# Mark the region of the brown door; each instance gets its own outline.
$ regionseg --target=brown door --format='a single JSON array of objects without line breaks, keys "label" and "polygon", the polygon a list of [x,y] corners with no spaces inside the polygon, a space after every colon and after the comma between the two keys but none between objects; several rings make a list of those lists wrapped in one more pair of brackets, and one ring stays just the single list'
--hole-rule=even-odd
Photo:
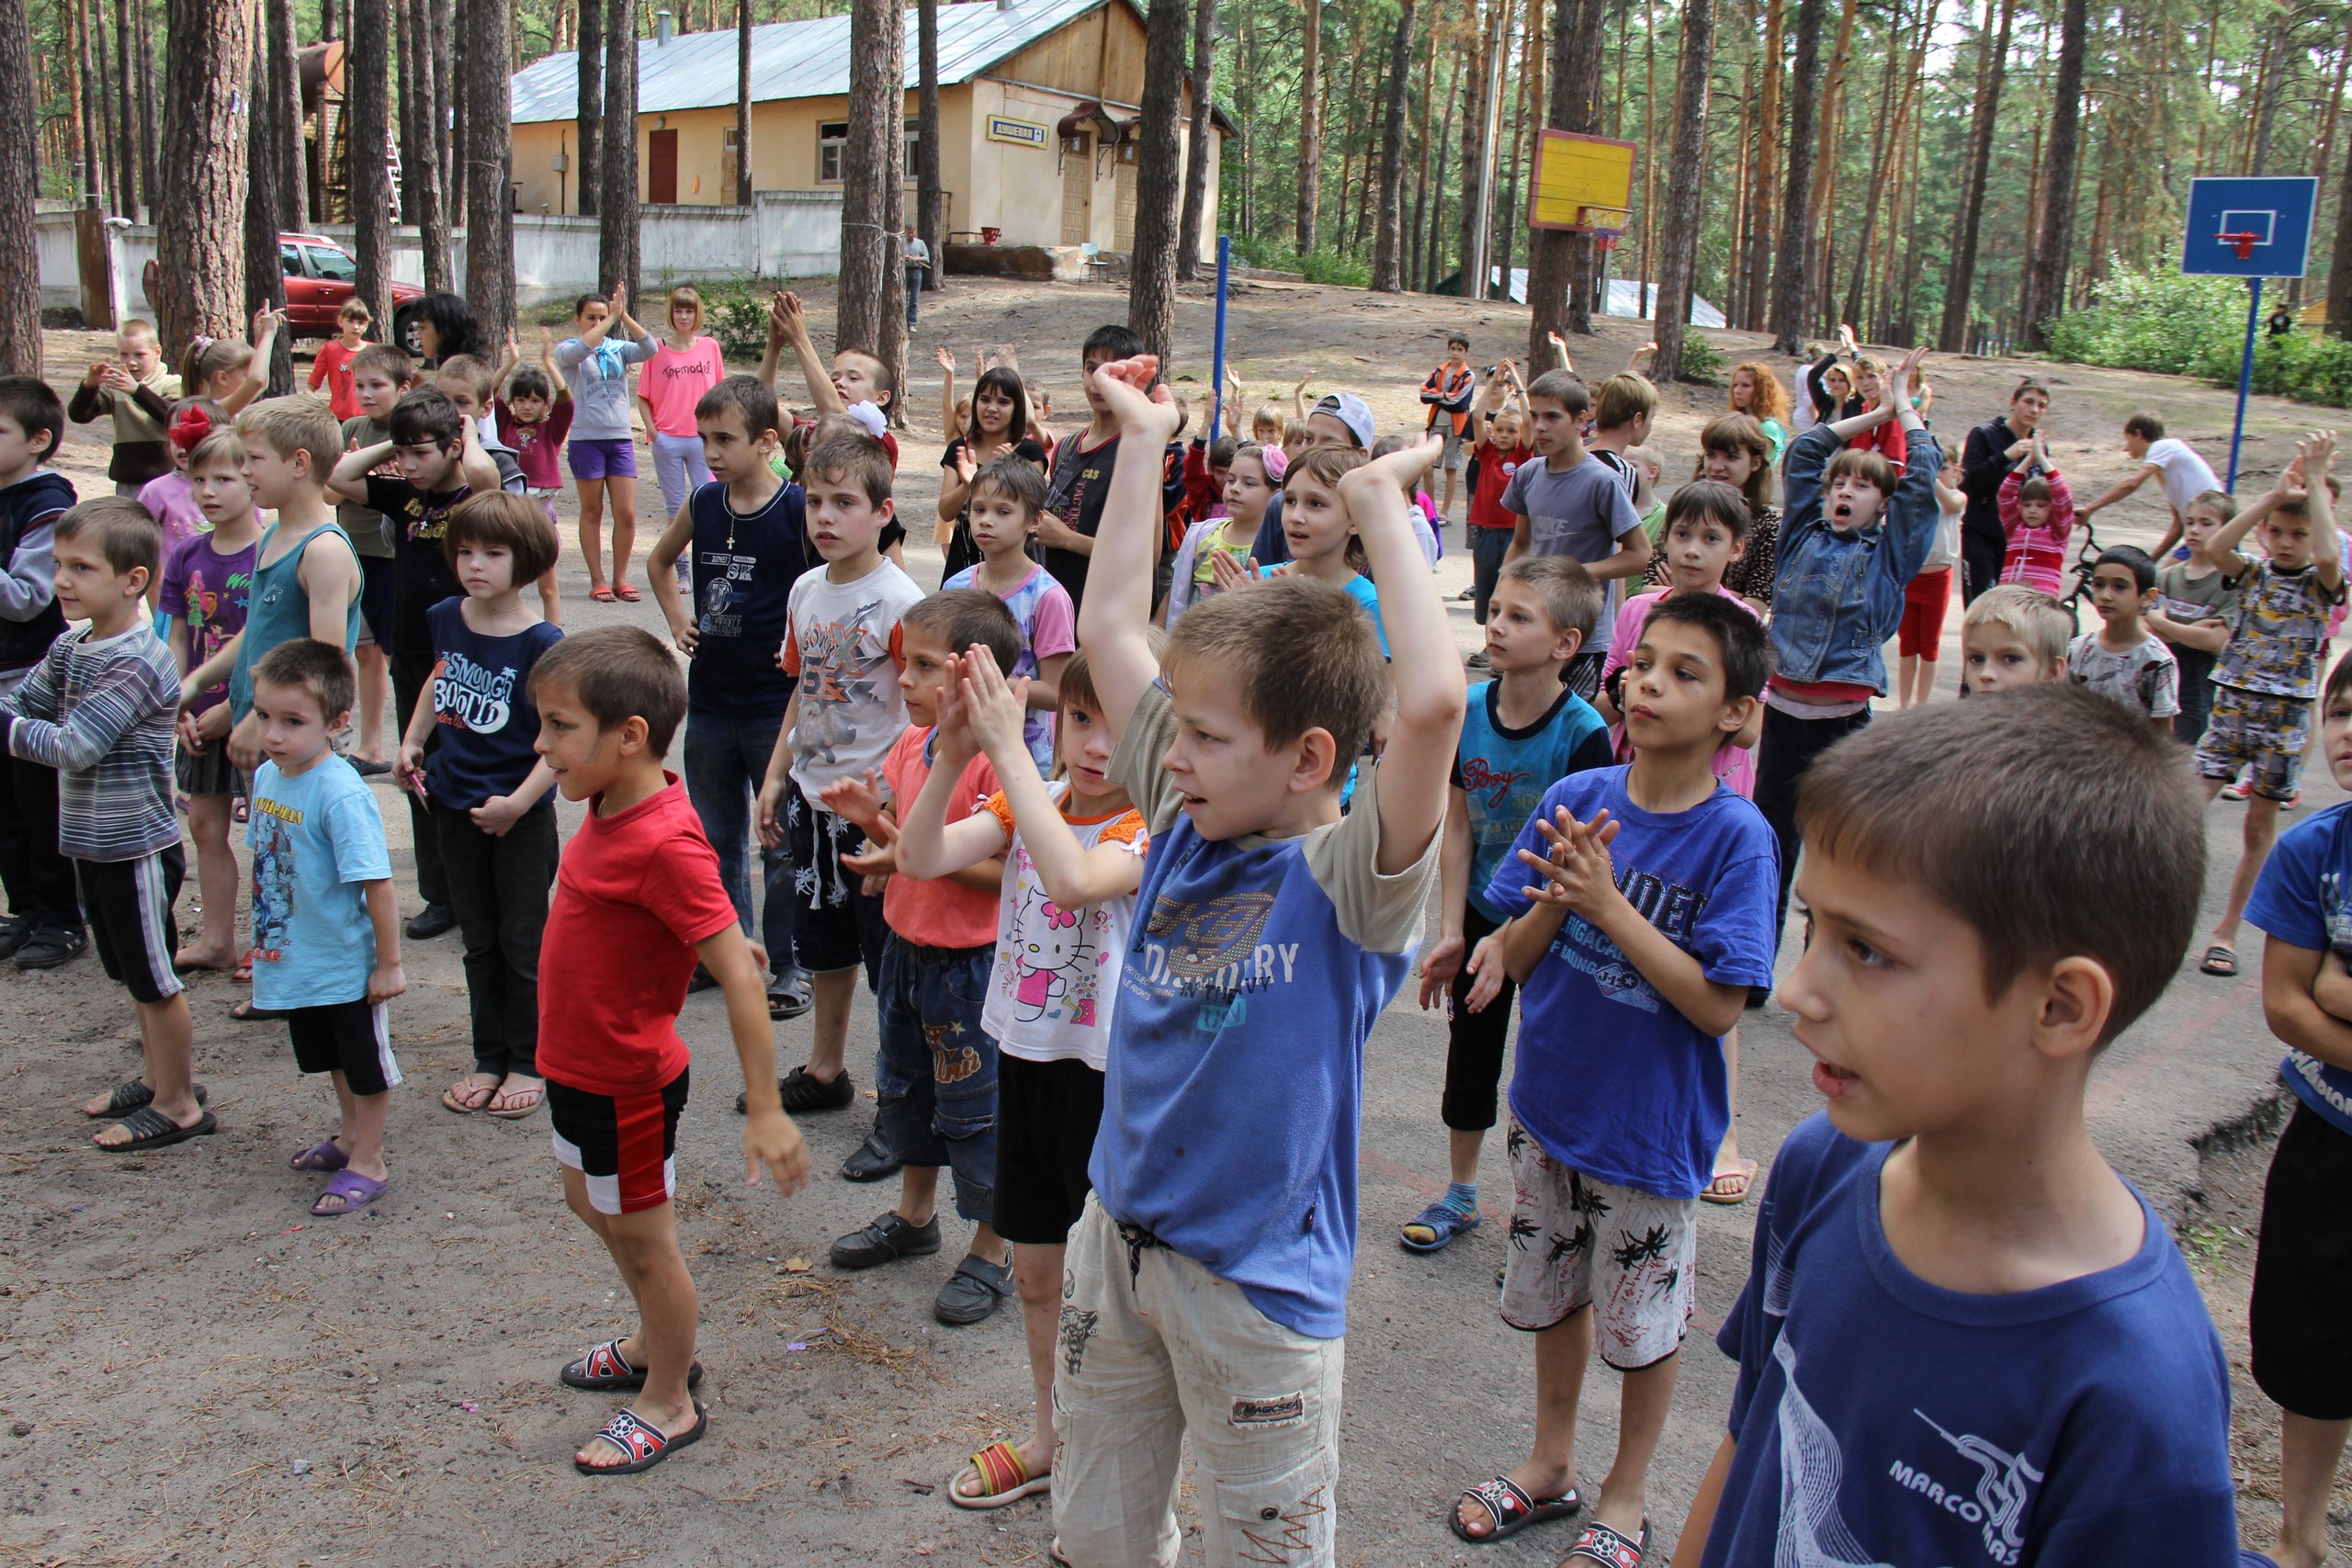
[{"label": "brown door", "polygon": [[1091,240],[1092,169],[1091,139],[1082,134],[1076,138],[1080,145],[1063,152],[1063,202],[1060,243],[1065,245],[1081,245]]},{"label": "brown door", "polygon": [[658,205],[675,204],[677,200],[677,175],[678,132],[673,130],[656,130],[649,132],[648,202]]}]

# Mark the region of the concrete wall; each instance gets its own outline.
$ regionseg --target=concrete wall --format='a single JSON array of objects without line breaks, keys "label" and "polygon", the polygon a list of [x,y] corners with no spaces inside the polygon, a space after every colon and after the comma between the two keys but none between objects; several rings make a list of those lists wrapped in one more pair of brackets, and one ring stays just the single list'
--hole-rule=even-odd
[{"label": "concrete wall", "polygon": [[[643,281],[646,288],[665,288],[675,283],[831,276],[838,267],[842,198],[835,186],[816,191],[758,191],[752,207],[647,208],[639,213]],[[514,271],[518,302],[527,305],[603,288],[598,274],[598,220],[517,215],[514,220]],[[82,308],[71,212],[40,214],[34,220],[44,308]],[[144,265],[156,254],[153,226],[108,222],[120,308],[129,315],[149,314],[140,286]],[[414,228],[393,229],[391,271],[395,282],[423,286],[423,252]],[[466,234],[460,228],[452,238],[452,267],[462,284],[466,263]],[[354,231],[343,224],[316,230],[349,249]]]}]

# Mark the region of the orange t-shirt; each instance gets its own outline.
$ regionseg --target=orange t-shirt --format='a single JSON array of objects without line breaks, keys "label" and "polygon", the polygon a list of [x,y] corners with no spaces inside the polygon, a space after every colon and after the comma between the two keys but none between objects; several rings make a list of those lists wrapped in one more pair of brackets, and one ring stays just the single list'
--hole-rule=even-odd
[{"label": "orange t-shirt", "polygon": [[[997,934],[1000,892],[964,886],[946,877],[922,880],[894,874],[884,886],[884,914],[887,926],[904,941],[921,945],[948,949],[993,948]],[[934,730],[910,725],[892,746],[881,767],[891,794],[895,814],[902,818],[920,794],[932,771],[926,751]],[[944,818],[951,824],[975,814],[1001,786],[992,765],[984,755],[975,757],[959,776],[957,785]]]}]

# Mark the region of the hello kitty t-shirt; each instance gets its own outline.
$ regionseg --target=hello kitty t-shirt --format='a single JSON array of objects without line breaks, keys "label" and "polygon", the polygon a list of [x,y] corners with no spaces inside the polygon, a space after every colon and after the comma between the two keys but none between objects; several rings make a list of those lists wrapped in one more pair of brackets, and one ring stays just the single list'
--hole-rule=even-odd
[{"label": "hello kitty t-shirt", "polygon": [[[1097,1071],[1106,1071],[1109,1023],[1136,904],[1133,894],[1078,910],[1063,909],[1050,901],[1016,827],[1006,795],[1001,791],[989,796],[982,807],[996,817],[1010,839],[1002,881],[996,956],[981,1023],[1004,1054],[1031,1061],[1081,1060]],[[1114,843],[1141,860],[1148,848],[1148,830],[1140,810],[1128,807],[1106,815],[1080,818],[1063,813],[1065,820],[1086,849]],[[1067,800],[1067,782],[1047,784],[1057,805]]]}]

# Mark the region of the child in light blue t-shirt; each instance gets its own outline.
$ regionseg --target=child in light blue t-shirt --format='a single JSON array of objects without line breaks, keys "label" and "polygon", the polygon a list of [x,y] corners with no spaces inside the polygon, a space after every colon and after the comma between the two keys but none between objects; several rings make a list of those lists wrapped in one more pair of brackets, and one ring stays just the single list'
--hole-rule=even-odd
[{"label": "child in light blue t-shirt", "polygon": [[342,1110],[341,1132],[292,1156],[291,1168],[331,1177],[310,1213],[322,1217],[347,1214],[374,1202],[388,1188],[383,1143],[390,1089],[402,1080],[390,1041],[388,1001],[404,990],[396,907],[382,818],[372,792],[349,763],[329,750],[329,738],[347,723],[356,678],[350,658],[332,645],[302,638],[279,644],[254,664],[254,706],[266,759],[254,774],[247,840],[253,861],[253,1016],[285,1019],[300,1071],[332,1074]]}]

